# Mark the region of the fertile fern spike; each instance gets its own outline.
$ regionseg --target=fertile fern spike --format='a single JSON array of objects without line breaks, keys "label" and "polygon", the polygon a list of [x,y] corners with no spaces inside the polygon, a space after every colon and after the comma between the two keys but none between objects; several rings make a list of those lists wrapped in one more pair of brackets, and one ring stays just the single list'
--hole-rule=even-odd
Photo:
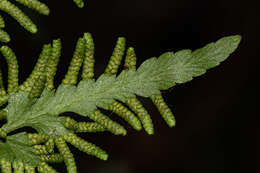
[{"label": "fertile fern spike", "polygon": [[0,29],[0,41],[6,43],[10,41],[11,40],[9,34],[2,29]]},{"label": "fertile fern spike", "polygon": [[[73,119],[69,117],[66,117],[64,124],[65,127],[78,133],[82,133],[85,132],[83,133],[89,132],[87,133],[94,132],[102,132],[106,130],[105,127],[98,123],[94,122],[78,122]],[[0,111],[0,115],[1,117],[1,113]],[[3,116],[4,118],[4,115]]]},{"label": "fertile fern spike", "polygon": [[140,121],[139,120],[130,110],[120,103],[116,101],[117,102],[112,103],[109,108],[109,110],[115,113],[121,117],[131,125],[134,129],[139,131],[140,130],[142,129],[142,126]]},{"label": "fertile fern spike", "polygon": [[61,41],[59,38],[58,40],[54,40],[52,44],[51,54],[50,57],[48,65],[47,63],[46,76],[46,88],[50,89],[50,90],[54,88],[54,77],[56,73],[57,67],[61,54]]},{"label": "fertile fern spike", "polygon": [[43,46],[43,50],[42,54],[44,61],[45,59],[45,64],[37,70],[35,77],[35,79],[30,93],[30,97],[33,98],[40,96],[42,92],[45,87],[46,83],[46,79],[49,74],[47,73],[47,69],[48,65],[50,62],[51,51],[52,49],[50,44],[49,44],[44,47]]},{"label": "fertile fern spike", "polygon": [[[42,51],[34,68],[32,72],[22,85],[19,86],[20,90],[29,92],[30,93],[31,93],[34,86],[37,82],[39,80],[40,76],[45,76],[45,69],[47,65],[48,60],[49,60],[51,49],[52,49],[50,44],[43,46]],[[37,88],[39,89],[38,86]]]},{"label": "fertile fern spike", "polygon": [[135,112],[138,116],[138,117],[141,121],[144,128],[146,132],[150,135],[154,134],[154,128],[152,120],[148,112],[144,107],[140,101],[134,96],[132,97],[127,99],[125,103],[129,106],[129,108]]},{"label": "fertile fern spike", "polygon": [[176,125],[176,121],[174,116],[172,112],[168,106],[165,102],[161,94],[155,94],[157,95],[153,95],[150,97],[152,101],[159,111],[165,121],[168,125],[170,127],[172,127]]},{"label": "fertile fern spike", "polygon": [[113,121],[108,117],[101,112],[100,110],[97,110],[93,113],[89,113],[91,114],[87,115],[90,119],[100,124],[106,128],[106,130],[107,130],[116,135],[126,135],[127,132],[125,128],[119,124]]},{"label": "fertile fern spike", "polygon": [[46,142],[49,138],[49,136],[45,134],[40,134],[34,133],[36,134],[27,134],[28,139],[29,139],[28,143],[31,145],[35,145],[40,144]]},{"label": "fertile fern spike", "polygon": [[[13,17],[18,23],[28,31],[32,33],[36,33],[37,31],[37,27],[28,16],[21,11],[17,6],[7,0],[1,0],[0,3],[0,11],[3,11],[7,13]],[[47,5],[37,0],[15,0],[19,3],[27,7],[36,11],[41,14],[45,15],[49,15],[50,11]],[[5,25],[3,18],[0,15],[0,42],[4,42],[5,43],[10,41],[11,40],[9,34],[2,29]],[[79,8],[83,8],[84,6],[84,2],[81,0],[73,0],[74,2]]]},{"label": "fertile fern spike", "polygon": [[107,153],[95,145],[88,142],[78,137],[73,133],[70,132],[64,137],[66,141],[70,143],[77,148],[82,151],[90,155],[92,155],[98,158],[103,160],[107,160],[108,156]]},{"label": "fertile fern spike", "polygon": [[63,80],[63,84],[74,85],[77,83],[78,74],[82,64],[83,60],[83,58],[85,50],[85,42],[84,38],[79,38],[77,42],[74,54],[69,67],[68,71]]},{"label": "fertile fern spike", "polygon": [[50,11],[48,7],[43,3],[37,0],[15,0],[21,4],[25,5],[23,6],[27,6],[27,7],[32,9],[40,13],[41,14],[45,15],[49,15]]},{"label": "fertile fern spike", "polygon": [[8,65],[8,93],[15,92],[18,88],[18,64],[17,59],[14,53],[10,48],[6,46],[2,46],[0,49],[1,54],[2,53],[6,60]]},{"label": "fertile fern spike", "polygon": [[1,106],[7,102],[8,98],[8,97],[4,88],[2,75],[1,68],[0,71],[0,106]]},{"label": "fertile fern spike", "polygon": [[4,26],[5,28],[5,24],[4,20],[0,14],[0,42],[5,42],[5,43],[10,41],[10,37],[8,33],[3,30]]},{"label": "fertile fern spike", "polygon": [[69,149],[63,137],[58,137],[55,139],[55,143],[61,155],[62,155],[66,165],[68,173],[76,173],[77,171],[77,169],[75,161],[73,155]]},{"label": "fertile fern spike", "polygon": [[136,56],[135,51],[133,47],[129,47],[127,50],[125,59],[124,66],[125,70],[132,69],[136,69],[136,58],[137,60]]},{"label": "fertile fern spike", "polygon": [[81,122],[77,123],[75,127],[77,127],[73,130],[77,133],[85,133],[98,132],[102,132],[106,131],[105,127],[95,122]]},{"label": "fertile fern spike", "polygon": [[51,138],[45,143],[45,146],[47,150],[48,153],[53,153],[54,151],[54,140],[55,139]]},{"label": "fertile fern spike", "polygon": [[[90,34],[85,34],[83,38],[79,39],[68,72],[61,85],[55,90],[53,85],[53,80],[56,70],[61,46],[59,41],[50,45],[45,45],[34,69],[32,73],[20,87],[20,90],[12,90],[6,94],[2,85],[1,86],[2,90],[0,100],[3,100],[3,97],[8,96],[8,105],[0,111],[1,119],[6,119],[7,121],[0,129],[0,137],[5,139],[0,141],[0,160],[2,172],[12,172],[12,167],[18,172],[24,167],[25,172],[33,173],[37,167],[38,172],[47,173],[57,172],[46,163],[65,162],[68,172],[73,173],[77,173],[76,163],[67,143],[71,144],[80,150],[103,160],[107,160],[108,156],[107,153],[95,145],[78,137],[75,133],[84,132],[96,132],[109,131],[117,135],[126,135],[126,129],[103,114],[98,108],[109,110],[115,109],[120,114],[125,113],[121,106],[116,106],[121,102],[126,103],[139,117],[145,129],[149,134],[153,134],[153,127],[150,116],[143,107],[143,105],[136,99],[135,95],[151,98],[170,127],[172,123],[170,111],[160,95],[160,90],[165,90],[177,84],[188,82],[194,77],[198,76],[205,73],[207,69],[217,66],[229,56],[237,47],[240,41],[240,36],[233,36],[225,37],[219,40],[193,52],[186,50],[179,51],[175,53],[169,52],[162,55],[158,58],[152,58],[147,60],[137,69],[135,68],[136,64],[136,57],[133,48],[129,48],[127,52],[124,66],[126,68],[116,77],[117,70],[122,58],[116,56],[122,56],[122,46],[117,53],[113,55],[108,72],[102,75],[96,80],[93,77],[94,71],[93,67],[94,63],[94,46],[92,38]],[[78,122],[69,117],[58,116],[65,112],[73,112],[83,116],[88,116],[93,122]],[[37,131],[37,133],[29,134],[25,132],[20,132],[11,136],[11,132],[24,127],[31,127]],[[83,60],[82,80],[78,82],[77,77],[81,67]],[[31,97],[36,90],[37,96]],[[55,147],[58,149],[59,153],[55,153]],[[46,80],[41,80],[41,75]],[[12,84],[14,80],[10,80]],[[16,76],[14,81],[17,81]]]},{"label": "fertile fern spike", "polygon": [[57,154],[42,155],[40,156],[42,161],[44,162],[53,163],[60,163],[64,161],[63,158],[64,157],[60,154],[59,154],[55,153]]},{"label": "fertile fern spike", "polygon": [[42,155],[49,154],[49,153],[45,145],[35,145],[33,146],[34,150],[34,153],[37,155]]},{"label": "fertile fern spike", "polygon": [[113,52],[108,64],[105,70],[105,73],[109,74],[113,74],[112,75],[117,73],[119,66],[121,62],[122,58],[124,54],[125,49],[126,39],[123,37],[119,37],[117,41],[116,45]]},{"label": "fertile fern spike", "polygon": [[94,42],[91,34],[89,33],[85,33],[84,35],[84,39],[86,44],[85,48],[85,52],[83,65],[82,74],[82,78],[83,80],[92,79],[94,76],[94,62],[95,64],[94,55]]}]

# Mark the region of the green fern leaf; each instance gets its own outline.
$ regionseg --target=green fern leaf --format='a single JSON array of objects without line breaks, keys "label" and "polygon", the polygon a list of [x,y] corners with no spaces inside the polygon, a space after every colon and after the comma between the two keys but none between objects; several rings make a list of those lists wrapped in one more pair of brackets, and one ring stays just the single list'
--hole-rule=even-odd
[{"label": "green fern leaf", "polygon": [[[230,36],[219,40],[215,43],[211,43],[204,47],[193,52],[193,53],[189,50],[183,50],[176,53],[166,53],[158,58],[152,58],[147,60],[136,70],[123,71],[119,76],[103,74],[95,81],[92,79],[81,81],[77,86],[61,84],[55,93],[47,90],[43,93],[40,99],[36,100],[30,100],[23,91],[10,96],[9,104],[7,108],[8,110],[7,124],[2,127],[8,132],[17,129],[24,121],[24,125],[34,127],[42,132],[49,133],[52,131],[50,127],[53,126],[59,127],[59,133],[64,134],[66,130],[59,120],[51,120],[63,112],[74,112],[84,116],[87,116],[93,113],[99,107],[106,109],[116,100],[119,100],[125,102],[127,98],[130,98],[136,95],[145,97],[149,97],[155,94],[160,94],[160,90],[165,90],[173,86],[178,83],[183,83],[188,81],[197,76],[206,72],[206,70],[215,66],[228,57],[228,55],[236,49],[240,41],[240,36]],[[49,126],[50,130],[46,130],[44,121],[50,122]]]},{"label": "green fern leaf", "polygon": [[[128,103],[130,99],[135,99],[136,95],[144,97],[150,97],[158,108],[167,123],[172,126],[169,111],[160,95],[160,90],[165,90],[178,84],[187,82],[200,75],[206,72],[206,70],[216,66],[230,55],[237,47],[241,38],[240,36],[229,36],[219,40],[193,52],[189,50],[183,50],[175,53],[169,52],[162,55],[158,58],[151,58],[142,63],[140,67],[136,70],[134,61],[127,61],[128,70],[124,70],[116,77],[119,59],[109,68],[113,73],[103,74],[96,81],[91,77],[85,77],[76,86],[77,78],[82,62],[85,48],[90,50],[85,44],[87,42],[80,38],[72,62],[65,79],[70,82],[62,83],[55,92],[52,84],[44,89],[39,97],[30,97],[31,90],[10,90],[8,93],[8,104],[0,113],[1,118],[8,121],[0,129],[0,138],[6,138],[5,142],[0,142],[0,157],[2,172],[9,172],[11,163],[15,171],[19,171],[23,169],[33,171],[37,167],[39,172],[57,172],[45,162],[59,162],[64,161],[67,167],[68,172],[76,173],[76,165],[73,156],[66,143],[67,142],[75,146],[80,150],[103,160],[106,160],[108,156],[105,151],[95,145],[84,140],[76,136],[75,132],[94,132],[107,130],[117,135],[121,134],[125,135],[126,131],[122,126],[111,120],[97,109],[100,108],[110,110],[115,101],[119,101],[134,105],[136,101],[132,104]],[[79,123],[69,118],[58,116],[65,112],[73,112],[83,116],[87,116],[94,121],[88,124],[83,122]],[[56,50],[48,46],[43,51],[40,60],[44,60],[43,55],[46,55],[47,60],[42,63],[38,62],[39,66],[46,67],[52,50],[60,51],[60,43]],[[15,135],[8,135],[12,132],[23,127],[31,127],[35,129],[38,134],[19,133]],[[151,117],[142,115],[143,118],[142,123],[149,134],[153,134],[153,129],[152,122],[144,117]],[[37,71],[38,67],[33,72],[31,76],[37,75],[46,77],[46,71]],[[52,80],[57,66],[56,61],[51,61],[56,64],[48,70],[52,75],[50,80]],[[41,79],[33,79],[34,83],[41,83],[41,86],[46,86]],[[1,90],[1,98],[6,95],[3,89],[2,83],[0,83]],[[119,108],[117,113],[122,114],[128,112]],[[16,80],[10,84],[16,83],[9,88],[17,88],[17,82]],[[57,147],[60,153],[54,153],[54,145]],[[93,52],[91,47],[91,55],[88,58],[92,59]],[[15,62],[15,73],[16,75],[17,65]],[[123,50],[120,48],[120,57]],[[128,59],[132,57],[128,53]],[[30,81],[32,77],[29,77],[27,81]],[[139,107],[133,109],[139,111]],[[57,57],[61,54],[58,52]],[[91,73],[93,72],[91,65]]]}]

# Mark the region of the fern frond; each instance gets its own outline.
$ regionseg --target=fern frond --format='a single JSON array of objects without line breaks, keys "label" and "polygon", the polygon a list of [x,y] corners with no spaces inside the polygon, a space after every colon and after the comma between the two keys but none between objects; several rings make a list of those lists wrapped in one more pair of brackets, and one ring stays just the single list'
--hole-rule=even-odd
[{"label": "fern frond", "polygon": [[[190,81],[195,77],[205,73],[207,69],[214,67],[227,58],[237,47],[240,41],[240,36],[233,36],[225,37],[200,49],[194,51],[186,50],[179,51],[175,53],[169,52],[162,55],[158,58],[150,58],[143,63],[136,70],[136,57],[133,48],[129,48],[126,55],[125,65],[126,69],[122,71],[119,75],[115,75],[121,62],[125,46],[124,39],[119,41],[109,63],[106,73],[101,75],[96,81],[93,77],[94,71],[94,44],[91,35],[86,35],[79,39],[70,66],[62,84],[55,90],[53,84],[53,80],[56,69],[61,46],[60,41],[53,43],[53,47],[50,45],[45,45],[33,71],[20,88],[20,90],[11,90],[8,93],[8,104],[0,113],[7,121],[0,129],[0,138],[4,138],[4,141],[0,140],[0,150],[1,166],[2,172],[10,172],[11,166],[16,167],[17,173],[20,168],[19,164],[22,163],[27,172],[35,172],[36,167],[40,173],[48,173],[57,172],[51,167],[47,163],[65,162],[68,172],[73,173],[77,172],[76,164],[72,153],[67,145],[68,142],[85,153],[96,157],[102,160],[107,160],[108,156],[106,152],[97,146],[78,137],[75,133],[84,132],[96,132],[109,131],[116,135],[126,135],[126,129],[125,128],[102,113],[99,108],[113,111],[123,117],[138,130],[141,126],[139,120],[130,114],[128,109],[122,106],[121,102],[125,103],[137,115],[148,134],[153,134],[154,130],[151,117],[135,95],[150,98],[157,107],[162,116],[170,127],[175,126],[175,120],[170,110],[164,101],[159,90],[165,90],[175,85]],[[69,117],[58,116],[65,112],[73,112],[83,116],[88,116],[93,122],[78,122]],[[21,132],[11,136],[10,133],[24,127],[31,127],[38,132],[34,134],[29,134],[25,132]],[[79,72],[83,62],[82,80],[78,82]],[[2,96],[7,96],[3,89],[1,82]],[[29,96],[36,91],[37,96],[31,97]],[[54,153],[55,145],[60,153]],[[17,83],[8,88],[17,88]],[[19,66],[11,65],[14,70]],[[19,79],[14,75],[15,81]],[[41,80],[41,75],[46,80]]]}]

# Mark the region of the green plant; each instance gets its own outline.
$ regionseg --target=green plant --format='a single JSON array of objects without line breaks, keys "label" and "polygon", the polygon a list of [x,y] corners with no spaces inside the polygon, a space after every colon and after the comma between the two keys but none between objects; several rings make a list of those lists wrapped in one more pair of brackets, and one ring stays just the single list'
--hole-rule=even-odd
[{"label": "green plant", "polygon": [[[66,75],[56,90],[54,86],[54,79],[61,54],[62,45],[60,39],[55,40],[50,44],[44,45],[34,69],[27,79],[21,83],[18,80],[18,62],[12,49],[7,46],[1,46],[0,51],[6,60],[8,67],[8,81],[7,92],[4,86],[0,69],[0,119],[4,125],[0,129],[0,165],[2,173],[21,172],[33,173],[37,170],[42,173],[57,172],[47,163],[59,163],[64,162],[69,173],[77,173],[76,162],[67,144],[69,143],[87,154],[92,155],[102,160],[108,160],[108,154],[96,145],[82,139],[75,133],[94,133],[108,131],[116,135],[126,135],[127,131],[123,126],[112,120],[99,109],[104,109],[115,113],[131,125],[135,130],[139,131],[143,129],[151,136],[154,132],[153,120],[136,96],[140,96],[150,98],[169,127],[174,127],[176,123],[174,116],[161,95],[160,90],[166,90],[176,85],[190,81],[195,77],[202,75],[209,69],[218,65],[228,57],[239,45],[241,37],[237,35],[221,38],[217,42],[208,44],[200,49],[193,51],[187,49],[176,52],[167,52],[158,57],[148,59],[136,69],[136,55],[133,47],[126,47],[126,40],[123,36],[118,38],[114,50],[104,73],[95,80],[94,75],[94,42],[91,33],[86,33],[78,39],[72,59]],[[7,12],[19,22],[24,28],[33,33],[38,30],[29,18],[15,6],[7,0],[0,0],[0,10]],[[49,15],[49,10],[47,6],[36,0],[16,0],[42,14]],[[88,117],[93,121],[87,122],[79,122],[68,116],[60,116],[65,112],[71,112]],[[7,42],[11,39],[8,34],[2,30],[4,22],[0,15],[0,41]],[[83,0],[74,0],[78,7],[83,7]],[[119,74],[118,70],[124,59],[124,69]],[[34,133],[28,132],[27,127],[34,131]]]},{"label": "green plant", "polygon": [[[13,51],[8,46],[2,46],[0,50],[6,59],[8,66],[8,93],[7,95],[1,81],[1,106],[8,101],[8,105],[1,110],[0,118],[8,120],[0,129],[0,137],[6,141],[0,142],[0,154],[2,172],[11,172],[11,165],[16,172],[24,170],[31,173],[36,166],[39,172],[57,172],[46,163],[65,162],[69,173],[77,173],[75,160],[66,143],[72,144],[80,150],[103,160],[107,160],[107,153],[95,145],[78,137],[75,133],[85,132],[90,133],[108,131],[116,135],[126,135],[126,129],[102,113],[98,108],[102,108],[113,111],[123,118],[137,130],[141,130],[143,125],[148,134],[153,134],[153,125],[150,117],[135,96],[150,97],[161,113],[167,124],[171,127],[175,125],[175,119],[160,94],[160,90],[165,90],[177,84],[188,82],[194,77],[204,74],[207,69],[214,67],[227,58],[237,47],[240,41],[240,36],[233,36],[225,37],[200,49],[194,51],[188,50],[179,51],[175,53],[171,52],[164,53],[158,58],[152,58],[147,60],[136,69],[136,60],[134,49],[130,47],[127,51],[124,65],[126,68],[120,74],[116,75],[125,50],[125,38],[119,38],[105,72],[97,80],[93,80],[94,72],[94,44],[90,33],[85,33],[83,37],[78,40],[75,51],[66,75],[57,90],[54,89],[53,81],[60,55],[61,47],[61,40],[54,40],[52,44],[44,45],[37,63],[31,74],[22,84],[18,86],[18,65]],[[69,117],[58,116],[64,112],[73,112],[83,116],[88,116],[93,122],[77,122]],[[25,132],[9,135],[11,132],[24,127],[31,127],[38,132],[33,134]],[[78,84],[78,74],[83,63],[81,78]],[[137,114],[138,118],[125,106],[121,102],[127,104],[131,110]],[[53,153],[55,145],[60,153]]]}]

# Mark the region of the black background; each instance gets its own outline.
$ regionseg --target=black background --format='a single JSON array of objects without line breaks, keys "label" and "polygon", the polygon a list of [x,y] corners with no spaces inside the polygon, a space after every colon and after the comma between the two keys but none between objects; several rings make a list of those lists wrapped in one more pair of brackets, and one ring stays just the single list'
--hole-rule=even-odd
[{"label": "black background", "polygon": [[[174,128],[168,128],[151,102],[147,99],[141,99],[152,116],[155,127],[155,135],[149,136],[144,131],[138,132],[134,131],[125,123],[112,114],[111,117],[126,126],[128,133],[126,137],[112,135],[108,133],[83,135],[85,139],[96,144],[107,151],[110,155],[109,160],[105,162],[79,152],[73,149],[80,173],[102,173],[107,172],[119,173],[164,172],[202,173],[249,172],[256,172],[256,116],[258,112],[256,108],[256,91],[259,79],[257,72],[260,58],[257,49],[259,49],[258,36],[260,16],[256,5],[248,1],[228,0],[209,1],[165,0],[108,0],[87,0],[86,8],[78,9],[71,0],[61,1],[55,0],[45,2],[51,9],[50,17],[43,16],[22,6],[17,5],[28,14],[37,25],[39,29],[38,33],[33,35],[23,29],[19,24],[6,14],[1,13],[7,24],[6,29],[11,36],[12,40],[8,45],[15,50],[20,66],[20,76],[21,82],[29,75],[36,61],[42,45],[60,37],[63,43],[63,53],[57,76],[56,86],[60,82],[69,64],[77,38],[85,32],[91,32],[95,40],[96,50],[96,77],[104,71],[105,66],[108,61],[118,36],[125,36],[127,40],[127,46],[135,46],[139,64],[147,58],[159,55],[167,51],[176,51],[188,48],[193,50],[199,48],[224,36],[240,34],[243,38],[236,52],[218,67],[210,70],[204,75],[195,79],[191,82],[177,86],[170,90],[162,93],[176,117],[178,125]],[[1,66],[5,75],[7,72],[6,65],[1,56]],[[63,164],[57,167],[60,172],[65,172]]]}]

